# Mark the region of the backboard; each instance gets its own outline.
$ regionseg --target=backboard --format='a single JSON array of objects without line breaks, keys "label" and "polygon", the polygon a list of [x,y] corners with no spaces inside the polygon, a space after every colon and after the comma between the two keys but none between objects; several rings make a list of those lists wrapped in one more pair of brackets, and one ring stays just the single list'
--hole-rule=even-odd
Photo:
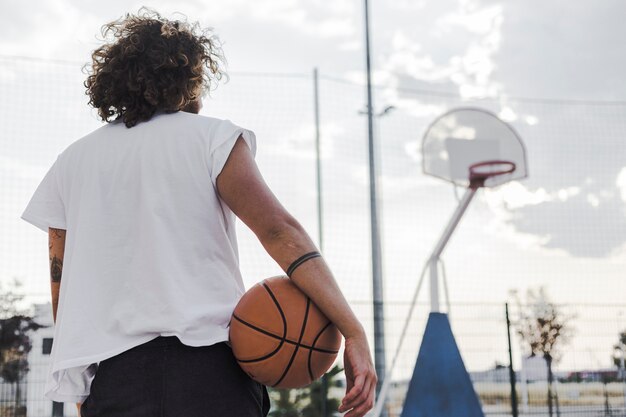
[{"label": "backboard", "polygon": [[519,136],[512,127],[500,119],[494,114],[483,109],[466,107],[454,109],[437,118],[429,127],[424,135],[422,148],[423,166],[424,173],[466,187],[470,185],[470,167],[479,164],[491,161],[496,161],[510,163],[515,168],[511,173],[489,176],[481,186],[492,187],[514,180],[527,177],[527,166],[524,146]]}]

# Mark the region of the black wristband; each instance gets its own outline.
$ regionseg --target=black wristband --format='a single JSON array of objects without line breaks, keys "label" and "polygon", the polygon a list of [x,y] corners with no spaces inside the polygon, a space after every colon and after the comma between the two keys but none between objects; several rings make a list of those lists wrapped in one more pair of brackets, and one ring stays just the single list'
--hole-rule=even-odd
[{"label": "black wristband", "polygon": [[286,272],[287,276],[291,277],[296,268],[306,261],[316,257],[321,257],[321,256],[320,252],[314,251],[306,254],[300,257],[293,262],[288,268]]}]

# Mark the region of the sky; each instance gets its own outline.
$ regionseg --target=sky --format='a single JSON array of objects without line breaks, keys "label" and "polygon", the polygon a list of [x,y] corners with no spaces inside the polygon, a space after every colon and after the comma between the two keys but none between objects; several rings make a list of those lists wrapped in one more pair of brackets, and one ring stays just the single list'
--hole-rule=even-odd
[{"label": "sky", "polygon": [[[621,45],[626,33],[622,20],[626,4],[617,0],[590,3],[584,1],[408,0],[370,1],[375,112],[393,104],[394,110],[376,119],[385,292],[387,301],[405,303],[411,299],[421,268],[452,213],[463,190],[424,175],[421,170],[421,139],[430,121],[455,106],[479,106],[499,115],[519,132],[527,151],[529,178],[479,192],[444,253],[450,299],[459,305],[455,318],[473,310],[472,303],[485,303],[485,312],[509,299],[511,291],[544,285],[556,303],[608,305],[598,313],[608,323],[603,344],[582,342],[575,348],[587,359],[591,348],[601,364],[608,363],[606,352],[617,329],[626,327],[624,274],[626,255],[626,147],[622,139],[626,123],[626,56]],[[48,290],[44,234],[19,219],[19,214],[56,155],[72,142],[101,124],[85,105],[80,68],[97,45],[100,25],[146,5],[171,18],[176,11],[213,28],[222,41],[231,79],[206,98],[203,114],[231,119],[254,130],[259,138],[258,164],[274,192],[317,240],[314,137],[311,72],[319,67],[324,201],[324,252],[347,297],[364,317],[371,315],[367,301],[371,297],[365,118],[358,113],[365,107],[363,14],[362,1],[276,0],[109,2],[62,0],[53,2],[5,2],[0,8],[3,16],[11,16],[0,28],[0,83],[3,93],[0,102],[0,182],[10,197],[2,204],[1,224],[9,231],[0,243],[3,249],[0,264],[7,277],[18,276],[25,281],[25,290],[45,300]],[[248,230],[240,226],[241,262],[247,285],[280,272]],[[389,309],[391,340],[397,335],[404,313],[391,305]],[[583,311],[578,330],[583,334],[594,326]],[[578,358],[568,364],[584,367],[590,360]],[[421,303],[428,303],[426,286],[418,296]],[[478,368],[488,365],[481,359],[472,364]],[[30,114],[37,114],[39,123],[32,123]],[[261,74],[292,74],[280,78]]]}]

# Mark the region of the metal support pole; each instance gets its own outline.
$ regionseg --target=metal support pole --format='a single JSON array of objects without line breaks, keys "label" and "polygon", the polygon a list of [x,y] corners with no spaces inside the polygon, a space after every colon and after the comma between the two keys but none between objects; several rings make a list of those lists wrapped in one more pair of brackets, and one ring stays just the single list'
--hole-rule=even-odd
[{"label": "metal support pole", "polygon": [[314,90],[314,111],[315,133],[316,159],[316,171],[317,195],[318,232],[319,248],[323,254],[323,220],[322,187],[321,160],[320,129],[319,98],[319,78],[318,69],[314,68],[313,72]]},{"label": "metal support pole", "polygon": [[431,312],[440,312],[439,297],[438,267],[439,259],[446,245],[475,194],[477,190],[476,188],[468,188],[458,205],[451,219],[439,240],[429,259],[430,280]]},{"label": "metal support pole", "polygon": [[507,327],[508,349],[509,359],[509,374],[511,389],[511,397],[512,417],[518,417],[518,408],[516,390],[516,378],[515,373],[513,367],[512,355],[511,334],[510,330],[511,324],[509,316],[509,312],[508,303],[506,303],[505,306],[506,321]]},{"label": "metal support pole", "polygon": [[[322,187],[321,164],[320,129],[319,100],[319,78],[318,69],[314,68],[313,73],[314,95],[314,111],[315,133],[316,157],[316,171],[317,193],[318,236],[318,243],[320,252],[323,253],[323,222]],[[328,379],[325,373],[321,379],[321,417],[330,417],[327,408],[328,386]]]},{"label": "metal support pole", "polygon": [[371,239],[372,266],[373,298],[375,364],[378,380],[376,391],[378,395],[385,376],[386,361],[385,356],[383,291],[380,235],[379,228],[376,184],[377,174],[375,163],[374,126],[373,119],[373,107],[371,77],[370,42],[369,33],[369,7],[368,0],[364,0],[365,35],[366,53],[367,102],[368,138],[370,197]]},{"label": "metal support pole", "polygon": [[622,377],[623,393],[624,410],[626,413],[626,344],[620,342],[621,354],[621,367]]}]

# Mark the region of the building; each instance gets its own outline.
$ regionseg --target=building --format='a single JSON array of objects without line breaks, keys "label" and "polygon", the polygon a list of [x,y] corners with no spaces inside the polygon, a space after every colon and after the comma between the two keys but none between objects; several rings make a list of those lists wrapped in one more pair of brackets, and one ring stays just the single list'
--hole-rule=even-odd
[{"label": "building", "polygon": [[50,357],[52,346],[54,329],[53,325],[52,306],[50,302],[43,304],[35,304],[33,318],[38,323],[47,326],[36,331],[30,334],[32,348],[28,355],[29,371],[26,378],[27,417],[43,417],[50,416],[54,417],[71,416],[77,416],[77,411],[75,406],[65,406],[69,410],[64,410],[64,403],[56,402],[50,400],[44,397],[45,384],[50,364]]}]

